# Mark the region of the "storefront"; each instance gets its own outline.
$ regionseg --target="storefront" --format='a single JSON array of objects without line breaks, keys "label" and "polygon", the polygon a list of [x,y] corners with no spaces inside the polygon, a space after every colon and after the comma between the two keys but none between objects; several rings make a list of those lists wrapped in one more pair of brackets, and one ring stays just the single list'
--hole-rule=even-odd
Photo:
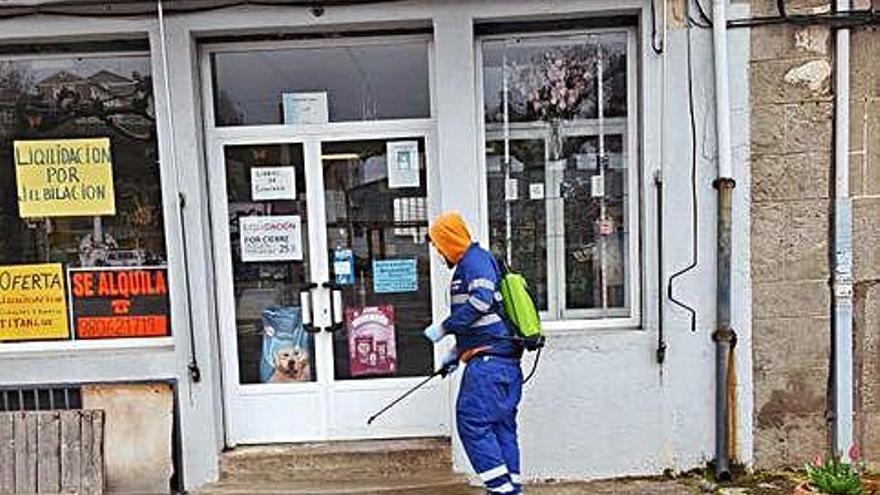
[{"label": "storefront", "polygon": [[[481,242],[522,271],[531,281],[555,349],[524,405],[524,457],[533,477],[577,477],[651,473],[670,464],[690,468],[707,442],[702,428],[690,429],[648,411],[663,402],[706,423],[711,412],[693,401],[692,387],[665,390],[650,359],[657,332],[656,218],[654,180],[660,154],[657,116],[661,60],[653,52],[651,3],[591,1],[499,2],[369,2],[309,7],[291,5],[135,4],[119,14],[88,4],[78,17],[22,14],[0,21],[0,230],[0,295],[12,303],[0,305],[0,386],[9,391],[101,384],[165,383],[172,393],[177,482],[191,489],[217,477],[219,452],[237,445],[354,439],[451,436],[454,381],[437,382],[371,427],[364,421],[377,407],[428,376],[446,348],[433,348],[420,331],[447,311],[448,270],[424,241],[429,219],[445,209],[461,210]],[[643,435],[683,436],[666,454],[630,434],[613,447],[615,431],[585,431],[581,422],[642,425]],[[704,342],[681,344],[682,359],[668,364],[671,377],[704,358]],[[564,450],[548,437],[569,439]],[[615,400],[617,392],[634,397],[632,402]],[[592,377],[614,375],[603,385]],[[635,457],[617,449],[639,449]]]}]

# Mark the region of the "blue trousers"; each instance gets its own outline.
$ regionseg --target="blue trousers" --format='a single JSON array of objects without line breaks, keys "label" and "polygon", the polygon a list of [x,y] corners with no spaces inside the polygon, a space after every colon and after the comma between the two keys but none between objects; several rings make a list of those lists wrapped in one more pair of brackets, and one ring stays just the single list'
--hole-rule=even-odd
[{"label": "blue trousers", "polygon": [[521,397],[523,377],[518,359],[489,356],[480,356],[471,360],[465,368],[456,406],[456,414],[458,433],[470,462],[490,493],[521,494],[520,461],[516,418]]}]

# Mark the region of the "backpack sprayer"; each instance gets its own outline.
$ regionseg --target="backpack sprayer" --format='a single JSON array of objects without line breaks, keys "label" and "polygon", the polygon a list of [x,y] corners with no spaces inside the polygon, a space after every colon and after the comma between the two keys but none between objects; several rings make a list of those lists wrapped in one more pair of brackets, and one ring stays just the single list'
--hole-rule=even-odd
[{"label": "backpack sprayer", "polygon": [[[529,291],[526,279],[519,273],[512,271],[505,262],[499,261],[502,271],[502,275],[499,285],[503,306],[503,312],[502,316],[510,325],[514,329],[515,335],[510,338],[518,342],[528,351],[536,351],[535,359],[531,370],[522,383],[526,384],[536,372],[541,352],[545,344],[545,338],[537,308]],[[446,377],[451,371],[450,367],[444,366],[434,372],[419,383],[388,404],[368,419],[367,425],[371,425],[377,418],[404,400],[416,391],[438,376]]]}]

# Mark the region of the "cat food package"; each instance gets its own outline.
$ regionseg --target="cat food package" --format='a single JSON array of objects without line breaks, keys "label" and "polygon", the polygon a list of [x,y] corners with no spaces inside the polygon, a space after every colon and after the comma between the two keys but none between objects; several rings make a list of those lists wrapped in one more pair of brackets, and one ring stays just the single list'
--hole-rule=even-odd
[{"label": "cat food package", "polygon": [[265,309],[262,314],[263,324],[263,340],[260,372],[262,383],[307,382],[312,381],[312,336],[303,328],[301,311],[300,307],[277,307],[273,306]]},{"label": "cat food package", "polygon": [[350,374],[355,377],[361,376],[392,375],[397,371],[397,360],[395,336],[394,308],[390,304],[381,306],[346,309],[345,318],[348,335],[350,355]]}]

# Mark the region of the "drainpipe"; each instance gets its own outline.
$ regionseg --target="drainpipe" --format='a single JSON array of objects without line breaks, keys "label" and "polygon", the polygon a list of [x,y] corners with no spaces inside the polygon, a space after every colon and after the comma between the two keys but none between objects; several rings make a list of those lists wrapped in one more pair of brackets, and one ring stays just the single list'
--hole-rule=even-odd
[{"label": "drainpipe", "polygon": [[715,84],[718,175],[713,184],[717,192],[717,238],[716,242],[717,262],[716,301],[717,306],[716,327],[713,337],[716,348],[716,362],[715,366],[716,384],[715,402],[716,464],[716,477],[720,480],[730,479],[730,461],[729,457],[730,435],[728,419],[730,411],[728,396],[730,369],[734,362],[732,355],[737,336],[731,327],[731,240],[732,194],[735,184],[732,168],[730,133],[729,79],[728,74],[726,0],[714,0],[712,11]]},{"label": "drainpipe", "polygon": [[[853,229],[852,202],[849,192],[849,83],[850,29],[838,29],[836,33],[835,124],[835,162],[834,247],[835,251],[834,292],[833,363],[832,397],[833,401],[834,432],[833,436],[835,453],[841,455],[847,452],[853,442],[853,274],[852,233]],[[849,11],[850,0],[836,0],[837,11]]]}]

